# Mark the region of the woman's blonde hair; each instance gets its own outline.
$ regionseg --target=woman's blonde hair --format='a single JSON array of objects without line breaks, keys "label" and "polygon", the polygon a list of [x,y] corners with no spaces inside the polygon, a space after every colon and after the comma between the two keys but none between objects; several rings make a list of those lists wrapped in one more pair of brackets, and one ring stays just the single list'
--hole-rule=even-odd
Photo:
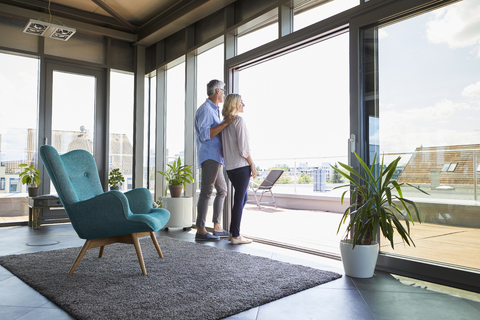
[{"label": "woman's blonde hair", "polygon": [[222,112],[223,117],[227,117],[228,115],[235,114],[236,111],[242,100],[241,95],[237,94],[228,94],[224,102]]}]

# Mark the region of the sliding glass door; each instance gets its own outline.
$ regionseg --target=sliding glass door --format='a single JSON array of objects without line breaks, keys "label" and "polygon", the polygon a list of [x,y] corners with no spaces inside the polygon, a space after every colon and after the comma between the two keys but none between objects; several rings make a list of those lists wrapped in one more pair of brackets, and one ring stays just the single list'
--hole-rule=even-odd
[{"label": "sliding glass door", "polygon": [[[242,219],[242,233],[263,239],[335,254],[339,253],[338,244],[341,234],[336,234],[342,208],[340,204],[341,190],[333,190],[334,187],[343,184],[341,180],[335,181],[332,168],[339,162],[347,163],[350,124],[349,109],[349,34],[345,32],[329,39],[315,43],[292,52],[246,68],[238,68],[238,91],[241,95],[245,104],[245,112],[241,115],[245,120],[249,131],[251,154],[260,176],[251,183],[260,183],[271,169],[279,168],[285,171],[273,189],[278,209],[272,203],[260,208],[256,205],[254,193],[250,193],[250,201]],[[335,211],[329,207],[331,202],[339,206]],[[274,201],[267,193],[262,200]]]},{"label": "sliding glass door", "polygon": [[[102,180],[106,174],[106,150],[105,145],[106,130],[104,94],[104,77],[103,72],[66,65],[47,63],[46,103],[45,103],[43,140],[45,144],[52,145],[61,154],[77,149],[86,150],[93,154],[96,160],[100,176]],[[53,186],[49,182],[48,175],[44,174],[43,193],[55,193]]]},{"label": "sliding glass door", "polygon": [[371,92],[365,92],[366,107],[369,103],[369,135],[370,157],[377,152],[389,162],[400,155],[400,169],[396,178],[399,183],[410,183],[427,191],[430,195],[424,195],[411,188],[406,188],[404,197],[415,201],[420,211],[421,219],[412,227],[412,236],[416,247],[403,245],[399,238],[394,250],[381,238],[381,252],[391,256],[400,256],[415,260],[480,271],[480,198],[477,178],[480,168],[480,55],[478,19],[479,1],[463,1],[383,27],[364,30],[365,41],[371,55],[366,57],[365,67],[368,75],[366,88],[371,88]]}]

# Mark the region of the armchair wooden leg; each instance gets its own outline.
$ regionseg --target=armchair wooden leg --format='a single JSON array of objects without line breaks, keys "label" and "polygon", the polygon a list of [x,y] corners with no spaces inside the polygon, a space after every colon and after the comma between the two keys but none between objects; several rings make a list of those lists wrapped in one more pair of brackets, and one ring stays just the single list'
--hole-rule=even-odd
[{"label": "armchair wooden leg", "polygon": [[102,257],[104,252],[105,246],[101,246],[100,249],[99,254],[99,258],[101,258]]},{"label": "armchair wooden leg", "polygon": [[150,232],[150,236],[158,253],[159,253],[160,258],[163,258],[163,255],[157,240],[155,235],[154,232]]},{"label": "armchair wooden leg", "polygon": [[131,235],[133,243],[135,247],[138,259],[141,267],[142,272],[143,276],[147,274],[145,266],[141,249],[139,241],[138,236],[136,233],[132,233]]},{"label": "armchair wooden leg", "polygon": [[69,272],[69,274],[73,274],[76,268],[83,257],[88,249],[89,249],[92,242],[92,240],[86,240],[86,241],[80,252],[77,257]]}]

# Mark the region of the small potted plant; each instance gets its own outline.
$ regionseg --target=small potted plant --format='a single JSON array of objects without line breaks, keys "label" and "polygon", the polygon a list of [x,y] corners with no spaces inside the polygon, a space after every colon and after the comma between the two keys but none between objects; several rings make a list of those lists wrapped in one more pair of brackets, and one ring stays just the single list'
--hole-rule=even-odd
[{"label": "small potted plant", "polygon": [[153,204],[153,208],[163,208],[163,199],[160,197],[158,197],[157,201],[154,201]]},{"label": "small potted plant", "polygon": [[[401,158],[399,157],[384,168],[383,158],[381,164],[376,163],[376,154],[372,166],[367,166],[363,160],[355,152],[355,155],[363,170],[362,175],[352,167],[342,163],[338,163],[345,171],[333,166],[330,167],[349,181],[350,184],[340,186],[335,188],[349,187],[350,189],[343,193],[341,199],[342,205],[346,193],[351,191],[351,205],[345,210],[337,230],[337,235],[343,224],[347,224],[345,239],[341,241],[340,245],[342,260],[345,269],[345,273],[349,276],[360,278],[369,278],[373,276],[378,256],[379,245],[376,241],[379,231],[389,241],[392,248],[394,248],[394,234],[397,233],[405,243],[415,245],[410,236],[410,223],[414,223],[410,206],[414,209],[418,221],[420,222],[419,210],[413,201],[403,198],[401,187],[406,184],[428,195],[429,194],[419,188],[407,183],[400,184],[392,178]],[[401,221],[402,217],[405,223],[405,227]]]},{"label": "small potted plant", "polygon": [[108,185],[110,186],[110,190],[119,190],[119,187],[123,185],[123,182],[125,182],[124,178],[122,174],[118,168],[114,168],[116,169],[112,169],[109,174]]},{"label": "small potted plant", "polygon": [[[192,165],[182,165],[180,157],[171,165],[167,164],[168,168],[166,172],[156,171],[165,176],[170,192],[172,198],[180,197],[183,187],[186,187],[186,183],[193,183],[193,175],[191,169]],[[165,190],[165,196],[167,196],[167,190]]]},{"label": "small potted plant", "polygon": [[40,172],[38,169],[34,167],[34,163],[30,163],[30,165],[26,164],[20,164],[19,167],[24,168],[23,171],[19,175],[21,178],[22,183],[28,187],[28,191],[29,197],[34,197],[38,196],[38,187],[41,182],[40,176]]}]

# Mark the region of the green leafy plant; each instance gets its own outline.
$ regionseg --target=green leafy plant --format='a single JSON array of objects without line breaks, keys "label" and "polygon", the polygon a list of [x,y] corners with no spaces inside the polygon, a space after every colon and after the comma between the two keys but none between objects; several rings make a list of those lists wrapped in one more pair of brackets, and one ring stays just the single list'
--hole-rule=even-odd
[{"label": "green leafy plant", "polygon": [[[331,183],[344,183],[344,179],[343,178],[338,172],[339,171],[334,171],[332,177],[328,182]],[[335,166],[337,168],[338,168],[336,164]]]},{"label": "green leafy plant", "polygon": [[[377,239],[379,229],[383,236],[390,241],[391,247],[394,248],[394,233],[397,232],[405,243],[415,245],[410,235],[410,222],[414,224],[411,210],[408,205],[412,206],[419,222],[420,218],[418,209],[413,201],[403,198],[401,187],[406,184],[428,195],[428,193],[408,183],[400,183],[391,179],[401,158],[399,157],[392,162],[385,168],[383,162],[379,165],[376,161],[376,154],[371,166],[366,165],[364,161],[355,153],[355,155],[363,170],[363,175],[358,172],[350,166],[339,162],[339,165],[347,171],[343,171],[334,166],[330,166],[351,183],[333,188],[336,189],[347,186],[351,188],[343,193],[341,199],[342,205],[346,193],[351,192],[352,203],[344,212],[337,231],[337,235],[342,225],[346,223],[349,216],[351,218],[347,226],[346,235],[351,234],[351,241],[354,248],[356,244],[368,245]],[[406,229],[398,218],[405,220]],[[394,204],[395,199],[401,206]],[[392,193],[396,191],[397,195]]]},{"label": "green leafy plant", "polygon": [[[160,171],[156,171],[165,176],[166,181],[170,185],[182,185],[186,188],[187,183],[194,183],[193,175],[191,169],[192,165],[182,165],[180,156],[176,161],[174,161],[172,165],[167,164],[168,168],[165,172]],[[165,197],[167,194],[167,190],[165,190]]]},{"label": "green leafy plant", "polygon": [[293,182],[290,176],[284,175],[283,175],[277,180],[277,184],[293,184]]},{"label": "green leafy plant", "polygon": [[30,165],[26,164],[20,164],[19,167],[24,168],[23,171],[19,175],[23,184],[26,185],[33,187],[38,187],[38,186],[41,182],[40,175],[40,171],[36,168],[34,167],[34,163],[30,163]]},{"label": "green leafy plant", "polygon": [[114,168],[116,169],[112,169],[109,174],[108,182],[107,182],[110,187],[122,186],[125,181],[125,180],[119,168]]},{"label": "green leafy plant", "polygon": [[307,174],[305,173],[301,173],[300,177],[297,182],[299,184],[309,184],[313,183],[313,179]]}]

